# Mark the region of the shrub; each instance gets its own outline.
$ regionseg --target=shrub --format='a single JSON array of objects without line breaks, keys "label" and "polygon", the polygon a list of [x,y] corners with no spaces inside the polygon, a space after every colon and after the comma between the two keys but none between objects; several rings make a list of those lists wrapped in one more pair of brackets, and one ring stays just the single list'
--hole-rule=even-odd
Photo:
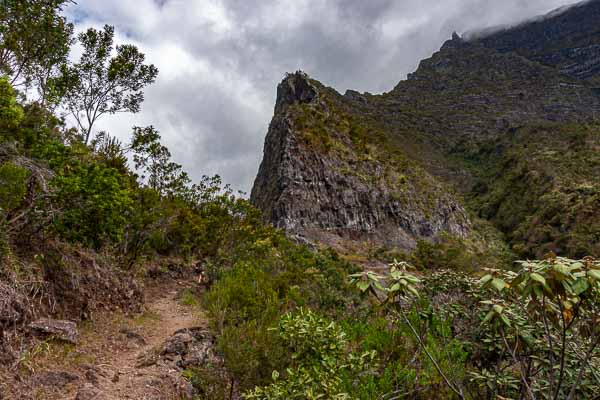
[{"label": "shrub", "polygon": [[280,232],[261,224],[253,211],[246,212],[247,205],[233,203],[234,210],[243,210],[239,213],[230,212],[228,217],[221,218],[223,226],[218,227],[217,220],[211,221],[221,244],[210,261],[205,263],[208,274],[215,281],[204,298],[204,304],[213,327],[219,335],[218,346],[224,357],[225,366],[243,390],[271,383],[271,371],[285,369],[290,360],[281,338],[271,329],[286,312],[297,307],[310,307],[332,316],[342,315],[356,299],[356,292],[349,287],[346,274],[354,269],[333,252],[315,253],[293,243]]},{"label": "shrub", "polygon": [[9,129],[16,128],[23,118],[23,110],[17,102],[15,90],[12,87],[6,76],[0,78],[0,129],[4,130]]},{"label": "shrub", "polygon": [[126,178],[120,174],[115,169],[107,168],[100,164],[93,163],[76,167],[73,171],[55,178],[53,184],[56,190],[53,196],[53,203],[62,211],[54,218],[53,225],[57,232],[69,240],[77,241],[93,247],[98,248],[109,241],[116,242],[122,238],[124,228],[128,220],[127,216],[132,206],[131,192],[128,187]]},{"label": "shrub", "polygon": [[332,322],[309,310],[300,308],[297,312],[286,314],[281,320],[279,326],[279,334],[286,345],[290,348],[292,361],[290,367],[282,373],[274,371],[272,377],[274,382],[270,386],[258,387],[244,395],[245,399],[281,400],[298,398],[313,399],[325,398],[342,400],[354,398],[352,394],[347,391],[342,377],[346,373],[354,377],[363,373],[367,373],[375,356],[375,352],[366,352],[358,354],[349,351],[346,335],[336,323]]},{"label": "shrub", "polygon": [[600,263],[592,259],[574,260],[551,256],[544,260],[528,262],[520,262],[521,268],[518,272],[495,271],[482,277],[480,283],[493,291],[483,303],[489,308],[482,322],[486,327],[485,338],[490,345],[490,350],[500,354],[499,364],[505,366],[495,371],[507,371],[500,374],[473,374],[480,383],[504,381],[514,382],[512,386],[504,385],[506,389],[503,395],[518,395],[532,399],[539,397],[572,399],[593,397],[600,389],[597,373],[600,363],[597,349],[600,342]]},{"label": "shrub", "polygon": [[26,182],[30,172],[10,162],[6,162],[0,165],[0,212],[7,212],[20,206],[27,191],[27,187]]},{"label": "shrub", "polygon": [[419,289],[423,281],[407,270],[413,267],[404,262],[394,262],[391,266],[389,277],[380,276],[372,272],[364,272],[351,275],[352,282],[364,293],[370,293],[379,301],[393,322],[391,329],[397,329],[403,336],[410,337],[413,344],[407,341],[404,345],[407,349],[414,348],[414,358],[420,360],[417,369],[418,382],[414,385],[405,386],[385,396],[397,396],[399,390],[411,393],[419,390],[419,386],[425,386],[431,394],[434,390],[437,396],[447,398],[466,398],[466,373],[463,366],[469,355],[463,343],[452,335],[451,329],[452,323],[451,315],[435,310],[428,299],[419,299],[420,295]]}]

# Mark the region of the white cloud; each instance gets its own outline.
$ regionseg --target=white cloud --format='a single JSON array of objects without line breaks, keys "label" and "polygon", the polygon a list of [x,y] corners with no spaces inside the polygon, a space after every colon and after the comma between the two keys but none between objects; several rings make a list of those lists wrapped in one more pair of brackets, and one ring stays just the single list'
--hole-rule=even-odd
[{"label": "white cloud", "polygon": [[219,174],[235,187],[249,192],[262,155],[262,146],[275,101],[276,86],[286,72],[303,69],[322,82],[344,92],[347,88],[375,92],[389,90],[415,68],[419,61],[438,49],[454,30],[461,32],[501,24],[514,23],[566,4],[570,0],[368,0],[135,0],[80,0],[66,11],[76,23],[78,30],[107,23],[116,26],[117,40],[135,43],[160,70],[158,81],[147,89],[142,112],[136,115],[107,116],[97,126],[127,140],[133,125],[155,125],[176,159],[197,179],[203,174]]}]

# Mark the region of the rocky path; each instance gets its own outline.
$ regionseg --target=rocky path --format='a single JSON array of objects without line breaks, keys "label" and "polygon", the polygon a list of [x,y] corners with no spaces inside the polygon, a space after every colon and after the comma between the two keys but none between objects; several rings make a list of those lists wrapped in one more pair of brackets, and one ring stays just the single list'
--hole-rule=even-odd
[{"label": "rocky path", "polygon": [[204,321],[198,311],[180,304],[179,295],[182,291],[177,287],[159,289],[164,292],[156,291],[151,295],[156,297],[147,303],[147,320],[140,324],[131,323],[120,328],[119,334],[125,336],[128,345],[114,352],[108,351],[99,358],[93,368],[86,372],[89,381],[78,390],[77,400],[97,399],[101,400],[134,399],[144,400],[180,399],[189,391],[188,384],[181,376],[181,371],[174,365],[159,362],[161,347],[177,332],[201,328]]},{"label": "rocky path", "polygon": [[192,294],[194,288],[187,284],[174,282],[147,290],[145,298],[145,312],[133,317],[111,314],[96,319],[93,324],[81,327],[79,343],[75,346],[63,344],[54,344],[38,355],[27,373],[16,372],[17,381],[22,381],[4,396],[0,395],[0,399],[17,398],[25,399],[112,400],[130,399],[141,400],[178,400],[192,397],[192,387],[182,376],[182,370],[187,367],[208,362],[212,356],[212,340],[206,330],[206,322]]}]

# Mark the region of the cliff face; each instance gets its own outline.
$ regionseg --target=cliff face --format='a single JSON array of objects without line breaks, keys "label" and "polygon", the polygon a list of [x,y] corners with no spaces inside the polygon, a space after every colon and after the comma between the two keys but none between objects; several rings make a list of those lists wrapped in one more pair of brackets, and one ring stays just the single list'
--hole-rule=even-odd
[{"label": "cliff face", "polygon": [[514,250],[528,257],[551,250],[564,255],[600,254],[600,127],[600,92],[595,82],[598,77],[596,43],[600,43],[600,1],[592,1],[492,35],[464,41],[457,35],[390,92],[378,96],[349,91],[343,96],[300,73],[290,75],[278,86],[278,101],[265,143],[264,157],[250,198],[265,214],[274,225],[305,237],[335,245],[349,241],[372,241],[381,246],[411,249],[418,240],[436,241],[443,232],[464,239],[473,231],[466,210],[474,216],[489,220],[505,233]]},{"label": "cliff face", "polygon": [[414,248],[417,239],[432,239],[444,231],[459,236],[467,236],[471,225],[463,208],[446,187],[418,166],[405,159],[401,153],[386,155],[385,137],[373,127],[361,126],[348,103],[342,96],[299,73],[288,76],[279,86],[275,117],[272,121],[266,138],[264,156],[251,196],[252,202],[264,211],[266,217],[276,226],[299,235],[336,246],[342,242],[373,241],[386,246],[407,249]]}]

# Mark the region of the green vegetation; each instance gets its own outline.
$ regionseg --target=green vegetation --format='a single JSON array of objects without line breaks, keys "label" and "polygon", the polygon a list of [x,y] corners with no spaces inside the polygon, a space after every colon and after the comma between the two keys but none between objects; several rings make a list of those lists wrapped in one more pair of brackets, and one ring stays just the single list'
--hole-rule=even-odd
[{"label": "green vegetation", "polygon": [[65,211],[53,218],[54,227],[59,234],[69,241],[77,241],[95,248],[100,248],[105,241],[112,242],[118,242],[122,239],[127,220],[127,216],[133,204],[131,193],[127,188],[125,178],[116,169],[107,167],[100,164],[90,164],[72,169],[66,174],[57,176],[52,183],[56,188],[53,194],[53,204]]},{"label": "green vegetation", "polygon": [[600,362],[597,349],[600,342],[600,330],[597,323],[600,313],[600,263],[590,258],[578,261],[562,258],[551,257],[542,261],[520,263],[521,268],[518,272],[493,271],[481,278],[480,283],[498,293],[482,303],[490,308],[482,322],[490,330],[485,332],[487,342],[501,348],[501,353],[514,368],[513,383],[518,382],[521,393],[526,392],[529,398],[539,397],[572,399],[593,397],[600,389],[596,371]]},{"label": "green vegetation", "polygon": [[[442,274],[420,279],[408,271],[411,265],[404,263],[393,263],[389,278],[367,272],[351,275],[355,284],[362,292],[369,293],[381,304],[394,325],[407,327],[419,350],[417,357],[430,364],[440,380],[443,398],[495,398],[499,396],[514,398],[590,398],[600,388],[596,372],[600,358],[600,331],[596,322],[599,315],[600,263],[589,258],[580,261],[552,257],[541,261],[520,263],[521,269],[517,271],[493,270],[478,281],[466,276]],[[436,351],[435,336],[443,338],[442,351]],[[479,322],[461,331],[455,328],[466,323]],[[444,297],[454,296],[453,303],[441,303]],[[425,390],[431,390],[431,382]]]},{"label": "green vegetation", "polygon": [[355,267],[339,259],[335,254],[314,254],[307,249],[292,243],[280,233],[269,228],[255,228],[252,236],[229,248],[228,252],[215,259],[221,267],[216,276],[217,280],[205,298],[205,307],[220,338],[218,344],[224,355],[226,368],[233,373],[242,388],[250,389],[257,384],[270,382],[272,371],[289,362],[289,354],[275,331],[270,330],[285,313],[298,307],[311,307],[333,316],[341,314],[355,301],[346,278],[349,272],[357,271]]},{"label": "green vegetation", "polygon": [[[489,166],[480,177],[472,195],[473,208],[478,209],[481,216],[492,221],[506,234],[515,252],[524,257],[540,257],[549,252],[571,257],[582,257],[586,255],[600,256],[600,184],[598,180],[600,173],[600,155],[598,148],[600,141],[600,127],[593,125],[546,124],[520,129],[510,142],[502,139],[481,145],[466,155],[475,168],[485,162]],[[494,156],[494,149],[506,149]]]},{"label": "green vegetation", "polygon": [[19,124],[23,117],[23,109],[17,104],[15,91],[9,82],[7,77],[5,76],[0,78],[0,116],[2,123],[2,129],[13,128]]},{"label": "green vegetation", "polygon": [[[206,311],[221,364],[190,367],[183,372],[204,399],[224,399],[236,388],[247,399],[372,399],[589,398],[599,392],[600,334],[600,263],[583,255],[600,255],[598,126],[531,126],[509,142],[482,143],[459,155],[465,163],[479,164],[493,159],[470,198],[474,210],[500,227],[519,256],[542,256],[551,250],[580,260],[548,256],[539,261],[522,262],[512,271],[513,255],[487,223],[479,221],[473,236],[463,240],[444,234],[437,243],[419,242],[413,255],[379,249],[366,256],[390,261],[385,276],[361,269],[328,248],[316,252],[292,241],[282,232],[262,222],[261,213],[214,176],[195,183],[172,158],[154,127],[133,127],[130,143],[123,144],[108,133],[91,130],[100,116],[123,111],[137,112],[143,100],[142,89],[156,78],[157,71],[133,45],[113,46],[113,29],[89,30],[78,36],[85,50],[77,63],[68,63],[68,50],[73,41],[71,25],[60,15],[66,1],[3,1],[0,17],[0,140],[0,291],[9,300],[0,304],[0,346],[5,329],[28,322],[31,304],[56,304],[60,314],[74,318],[89,318],[94,297],[119,298],[123,304],[136,301],[135,290],[121,284],[149,275],[148,266],[169,261],[188,266],[201,265],[210,283],[201,298],[186,291],[180,302]],[[336,96],[321,87],[330,114],[302,105],[294,106],[295,123],[312,149],[346,158],[345,170],[375,185],[380,178],[398,198],[417,196],[425,212],[435,206],[434,195],[447,189],[397,146],[384,126],[352,114]],[[69,128],[57,110],[65,109],[81,117],[76,128]],[[109,277],[86,293],[74,290],[104,274]],[[26,368],[33,353],[47,351],[40,347],[23,352],[19,363]],[[152,323],[157,315],[141,314],[135,323]],[[33,86],[40,96],[33,101],[25,95]],[[409,117],[435,118],[432,112],[423,111]],[[370,169],[382,166],[383,173],[375,178]],[[90,102],[86,92],[103,93]]]},{"label": "green vegetation", "polygon": [[357,379],[364,374],[368,374],[369,365],[375,355],[374,351],[356,354],[349,351],[348,344],[345,333],[333,322],[327,320],[309,310],[300,308],[296,313],[284,315],[281,320],[279,327],[279,333],[286,346],[292,351],[291,357],[292,361],[291,366],[285,372],[285,379],[279,381],[279,372],[273,371],[272,378],[274,383],[264,388],[257,388],[245,395],[245,399],[287,399],[300,398],[315,399],[319,398],[346,399],[353,397],[345,390],[343,377],[348,375],[352,379]]},{"label": "green vegetation", "polygon": [[0,212],[6,213],[16,209],[21,204],[26,193],[26,180],[29,175],[28,171],[25,169],[17,166],[10,162],[0,165]]}]

